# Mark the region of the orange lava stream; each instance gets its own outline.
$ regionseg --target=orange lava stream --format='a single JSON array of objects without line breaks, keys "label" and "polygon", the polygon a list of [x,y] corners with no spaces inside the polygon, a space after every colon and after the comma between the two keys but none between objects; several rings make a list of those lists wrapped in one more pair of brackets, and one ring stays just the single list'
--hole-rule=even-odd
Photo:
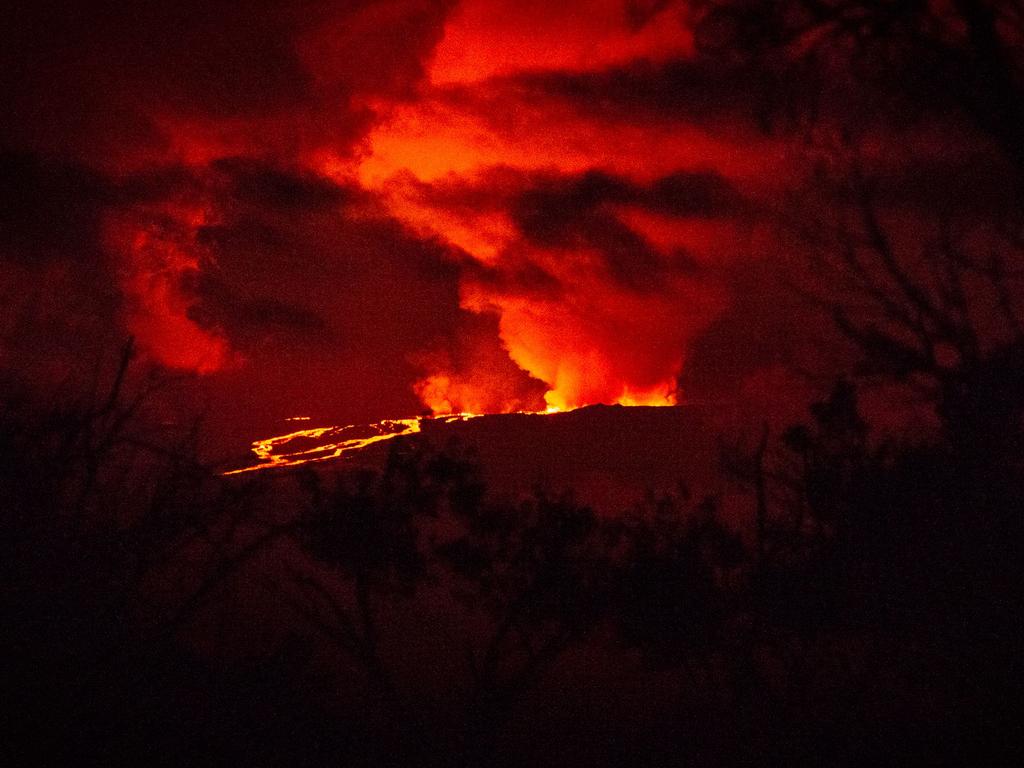
[{"label": "orange lava stream", "polygon": [[[287,467],[339,458],[377,442],[388,440],[401,435],[412,434],[420,431],[420,418],[387,420],[375,424],[365,425],[330,426],[299,430],[286,434],[254,441],[251,448],[259,463],[222,473],[230,475],[266,469]],[[308,441],[334,437],[341,438],[325,442],[319,442],[311,447],[301,448],[289,447],[289,444],[300,441],[300,445]],[[358,429],[372,430],[374,434],[364,437],[342,437],[347,433]]]},{"label": "orange lava stream", "polygon": [[[486,415],[482,413],[455,413],[402,419],[391,419],[367,425],[330,426],[299,430],[286,434],[257,440],[252,443],[251,450],[258,460],[256,464],[222,473],[227,476],[260,470],[288,467],[340,458],[358,451],[374,443],[420,432],[422,423],[427,421],[445,423],[468,420]],[[518,411],[517,413],[533,415],[548,415],[559,412],[558,408],[550,407],[543,411]],[[343,437],[347,433],[359,430],[369,430],[372,434],[360,437]],[[311,447],[289,447],[294,441],[319,441]],[[285,421],[306,421],[310,417],[292,417]],[[329,441],[320,443],[326,437]]]},{"label": "orange lava stream", "polygon": [[[470,420],[488,414],[478,413],[455,413],[402,419],[390,419],[366,425],[329,426],[298,430],[287,434],[257,440],[252,443],[251,450],[258,460],[256,464],[222,473],[224,475],[232,475],[261,470],[288,467],[340,458],[358,451],[374,443],[420,432],[422,423],[427,421],[445,423]],[[559,412],[557,408],[550,407],[543,411],[521,411],[517,413],[536,415],[546,415]],[[370,431],[371,435],[345,438],[345,434],[357,431]],[[310,417],[291,417],[286,421],[305,421]],[[317,441],[315,445],[308,446],[309,441]]]}]

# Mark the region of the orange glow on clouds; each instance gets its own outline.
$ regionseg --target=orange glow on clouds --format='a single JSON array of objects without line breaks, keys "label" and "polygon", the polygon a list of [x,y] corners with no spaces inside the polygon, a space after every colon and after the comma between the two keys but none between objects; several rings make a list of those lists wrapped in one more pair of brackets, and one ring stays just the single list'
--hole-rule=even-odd
[{"label": "orange glow on clouds", "polygon": [[[552,99],[526,97],[514,84],[517,73],[543,71],[591,72],[639,59],[652,63],[692,54],[692,39],[677,8],[670,4],[642,24],[628,25],[623,2],[595,2],[582,14],[578,7],[469,0],[452,13],[429,67],[427,83],[419,100],[379,106],[381,119],[369,134],[357,173],[363,185],[378,192],[392,214],[423,235],[441,237],[478,265],[502,273],[510,259],[535,265],[557,280],[559,288],[551,295],[497,286],[465,273],[461,286],[462,307],[472,312],[497,314],[501,343],[515,365],[547,385],[547,406],[568,409],[594,403],[673,404],[686,347],[725,306],[723,291],[707,279],[687,274],[691,262],[719,261],[736,240],[729,221],[674,217],[621,206],[606,211],[657,251],[665,273],[658,286],[645,289],[619,283],[591,247],[544,249],[525,243],[501,203],[496,207],[451,206],[431,200],[429,193],[461,184],[500,184],[503,169],[560,176],[599,170],[644,184],[682,170],[697,171],[710,168],[728,178],[763,184],[782,157],[767,144],[725,142],[706,129],[680,120],[609,123]],[[431,368],[414,390],[435,413],[482,410],[502,402],[501,384],[483,368],[459,371],[443,366]],[[680,248],[686,250],[688,264],[678,264]],[[508,400],[501,410],[516,410]]]},{"label": "orange glow on clouds", "polygon": [[[531,169],[555,169],[569,173],[598,168],[644,181],[682,169],[713,168],[727,177],[772,183],[783,160],[778,146],[766,141],[740,146],[717,137],[708,130],[686,124],[614,125],[585,118],[562,105],[509,103],[509,94],[495,93],[479,104],[457,104],[440,93],[435,100],[397,106],[388,110],[382,122],[372,130],[367,141],[368,150],[359,167],[360,181],[374,189],[393,175],[407,170],[422,181],[438,180],[451,174],[469,174],[489,167],[506,165]],[[490,86],[479,87],[486,97]]]}]

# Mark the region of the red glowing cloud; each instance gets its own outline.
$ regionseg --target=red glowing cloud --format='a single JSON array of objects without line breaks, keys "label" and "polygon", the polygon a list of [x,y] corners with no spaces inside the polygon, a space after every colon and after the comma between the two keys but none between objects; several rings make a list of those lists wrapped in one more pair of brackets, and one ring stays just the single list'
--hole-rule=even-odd
[{"label": "red glowing cloud", "polygon": [[[572,78],[600,77],[621,67],[644,74],[693,57],[692,38],[678,6],[658,3],[645,15],[616,2],[594,4],[585,15],[567,6],[565,13],[516,4],[465,2],[451,14],[434,54],[418,99],[380,106],[381,119],[369,133],[358,173],[363,185],[376,192],[392,214],[426,237],[439,237],[459,250],[461,306],[470,312],[496,315],[501,344],[514,364],[547,386],[547,405],[564,409],[591,403],[673,403],[687,347],[726,305],[726,294],[715,273],[738,241],[734,220],[743,188],[760,194],[779,179],[784,156],[777,144],[749,135],[744,143],[725,139],[686,114],[637,113],[612,119],[589,108],[567,84]],[[481,370],[453,370],[442,366],[428,371],[417,390],[434,410],[474,410],[480,404],[479,381],[496,379]]]},{"label": "red glowing cloud", "polygon": [[637,59],[662,60],[693,53],[692,35],[684,25],[682,8],[672,3],[652,3],[646,11],[636,3],[624,3],[619,0],[591,0],[585,8],[573,3],[554,4],[540,0],[464,0],[454,10],[445,25],[443,37],[430,59],[429,80],[434,85],[474,82],[501,75],[512,75],[524,71],[588,71]]},{"label": "red glowing cloud", "polygon": [[134,216],[110,217],[106,224],[108,245],[118,260],[118,272],[124,294],[124,321],[127,329],[134,337],[140,350],[168,368],[208,373],[222,369],[232,360],[227,341],[220,329],[203,327],[189,315],[197,303],[197,298],[188,288],[202,270],[199,254],[203,252],[196,242],[196,234],[205,219],[201,210],[172,210],[139,212]]},{"label": "red glowing cloud", "polygon": [[[45,42],[6,51],[4,62],[32,77],[3,81],[4,94],[36,124],[4,128],[2,145],[32,157],[56,157],[86,178],[89,221],[67,241],[88,244],[109,274],[120,331],[136,336],[139,349],[158,364],[207,376],[238,415],[254,397],[274,414],[339,408],[343,419],[406,415],[424,405],[436,411],[518,410],[609,403],[674,403],[689,348],[730,303],[722,277],[744,242],[741,227],[751,202],[781,185],[790,163],[781,143],[758,131],[746,112],[750,78],[728,71],[708,71],[696,53],[685,3],[610,0],[560,4],[498,0],[374,0],[296,4],[269,0],[250,10],[218,0],[193,6],[143,2],[135,10],[52,18],[42,11],[25,15],[20,39]],[[74,260],[76,246],[63,243],[56,259]],[[40,198],[54,198],[52,183],[44,180]]]}]

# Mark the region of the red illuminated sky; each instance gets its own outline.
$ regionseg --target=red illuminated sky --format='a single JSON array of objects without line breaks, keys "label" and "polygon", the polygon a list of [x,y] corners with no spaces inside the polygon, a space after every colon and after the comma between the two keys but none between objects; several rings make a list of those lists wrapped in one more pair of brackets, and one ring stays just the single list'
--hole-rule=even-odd
[{"label": "red illuminated sky", "polygon": [[[372,0],[356,2],[206,0],[201,3],[36,3],[15,18],[0,58],[0,85],[11,115],[1,130],[13,228],[4,240],[0,285],[5,301],[3,363],[42,378],[67,375],[83,352],[130,333],[148,360],[199,376],[228,419],[256,410],[275,418],[309,412],[358,419],[452,410],[495,411],[604,402],[665,403],[774,382],[789,312],[766,276],[784,248],[765,222],[792,178],[803,172],[804,148],[763,127],[764,100],[774,98],[756,73],[709,65],[695,50],[690,8],[668,0],[591,0],[587,2]],[[925,155],[948,157],[944,136],[915,130],[911,137]]]}]

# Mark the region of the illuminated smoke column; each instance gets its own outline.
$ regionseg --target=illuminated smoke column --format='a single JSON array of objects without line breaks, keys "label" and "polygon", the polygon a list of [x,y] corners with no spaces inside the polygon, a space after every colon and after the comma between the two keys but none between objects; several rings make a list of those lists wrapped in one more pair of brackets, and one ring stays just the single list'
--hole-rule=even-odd
[{"label": "illuminated smoke column", "polygon": [[[727,250],[729,218],[736,203],[731,180],[741,183],[764,170],[764,147],[724,145],[710,132],[682,120],[648,117],[611,121],[568,102],[550,87],[530,88],[537,77],[577,77],[629,64],[657,68],[668,58],[692,56],[692,43],[678,8],[669,4],[643,18],[626,19],[621,2],[597,3],[585,13],[552,14],[550,5],[470,2],[463,3],[450,17],[418,100],[388,105],[367,140],[367,153],[357,171],[363,184],[378,193],[393,214],[425,236],[442,238],[459,251],[461,306],[468,312],[495,315],[503,354],[545,387],[546,405],[565,409],[593,403],[673,404],[688,344],[721,312],[727,302],[714,272]],[[415,388],[434,412],[515,410],[524,407],[513,377],[499,377],[493,355],[479,355],[476,364],[448,365],[442,354]]]}]

